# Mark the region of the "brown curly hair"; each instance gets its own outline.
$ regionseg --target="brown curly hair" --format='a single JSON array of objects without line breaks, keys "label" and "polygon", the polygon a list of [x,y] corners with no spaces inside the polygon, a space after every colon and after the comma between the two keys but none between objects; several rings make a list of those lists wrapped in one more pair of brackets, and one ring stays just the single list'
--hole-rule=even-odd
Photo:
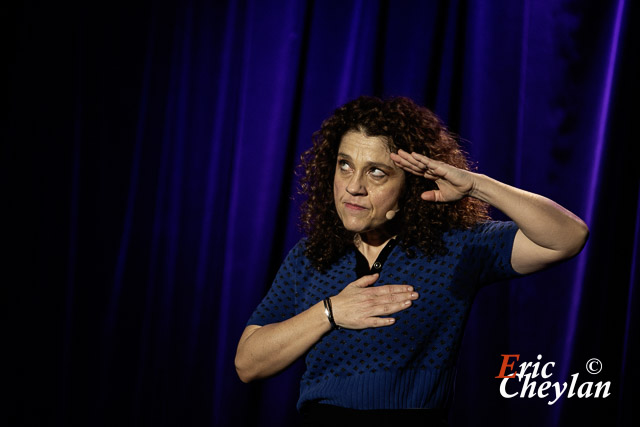
[{"label": "brown curly hair", "polygon": [[[358,131],[368,136],[380,136],[387,142],[392,153],[402,149],[408,152],[417,152],[459,168],[469,170],[469,162],[454,137],[434,113],[405,97],[395,97],[383,100],[375,97],[362,96],[335,110],[334,114],[323,122],[320,129],[313,134],[313,146],[301,156],[299,194],[303,196],[299,225],[307,237],[305,254],[319,271],[325,269],[345,253],[354,242],[354,233],[346,230],[337,214],[334,202],[333,185],[339,145],[344,134],[350,131]],[[481,221],[488,219],[487,205],[476,199],[468,197],[452,203],[433,203],[423,201],[420,197],[422,192],[438,188],[433,181],[406,172],[404,190],[399,203],[401,210],[392,221],[400,243],[410,257],[415,255],[411,247],[418,247],[427,257],[444,251],[443,234],[451,228],[468,228]]]}]

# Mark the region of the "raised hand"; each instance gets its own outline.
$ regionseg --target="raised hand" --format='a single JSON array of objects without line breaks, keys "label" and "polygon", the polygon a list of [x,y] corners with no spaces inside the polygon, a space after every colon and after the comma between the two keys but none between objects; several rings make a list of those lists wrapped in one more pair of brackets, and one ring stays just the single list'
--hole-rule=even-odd
[{"label": "raised hand", "polygon": [[439,189],[424,192],[421,196],[423,200],[437,202],[450,202],[455,201],[467,196],[471,195],[475,187],[476,174],[472,172],[460,169],[440,161],[436,161],[418,153],[409,153],[403,150],[399,150],[397,154],[391,152],[391,158],[397,166],[412,174],[426,178],[434,181]]},{"label": "raised hand", "polygon": [[331,297],[334,319],[338,326],[349,329],[362,329],[372,327],[388,326],[394,323],[395,319],[380,316],[387,316],[405,309],[411,306],[411,301],[418,298],[418,294],[410,285],[388,285],[376,287],[369,287],[378,279],[379,275],[375,274],[362,277],[346,286],[338,295]]}]

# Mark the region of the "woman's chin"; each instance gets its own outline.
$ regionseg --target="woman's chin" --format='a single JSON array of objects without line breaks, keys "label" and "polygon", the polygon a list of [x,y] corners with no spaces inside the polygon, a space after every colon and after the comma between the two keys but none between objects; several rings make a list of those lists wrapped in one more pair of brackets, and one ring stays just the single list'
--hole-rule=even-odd
[{"label": "woman's chin", "polygon": [[357,233],[364,233],[370,230],[369,228],[361,224],[345,223],[343,222],[344,227],[350,232]]},{"label": "woman's chin", "polygon": [[357,221],[350,222],[352,221],[346,221],[348,222],[343,221],[344,227],[349,231],[354,233],[361,234],[367,233],[375,230],[381,227],[376,227],[369,223],[365,224]]}]

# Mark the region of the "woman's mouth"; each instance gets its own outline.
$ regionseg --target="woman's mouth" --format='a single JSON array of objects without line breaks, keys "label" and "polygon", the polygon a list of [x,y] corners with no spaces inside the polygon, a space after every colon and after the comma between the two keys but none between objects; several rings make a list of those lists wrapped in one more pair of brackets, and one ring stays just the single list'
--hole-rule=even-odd
[{"label": "woman's mouth", "polygon": [[362,211],[367,209],[364,207],[359,205],[346,202],[344,203],[346,209],[354,211]]}]

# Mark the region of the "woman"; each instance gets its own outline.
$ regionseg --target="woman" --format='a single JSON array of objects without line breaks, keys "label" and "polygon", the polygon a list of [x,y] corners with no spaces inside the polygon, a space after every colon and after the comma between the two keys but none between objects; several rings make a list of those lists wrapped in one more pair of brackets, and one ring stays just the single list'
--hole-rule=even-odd
[{"label": "woman", "polygon": [[[380,99],[371,97],[361,97],[337,109],[314,136],[314,146],[303,155],[301,189],[307,200],[302,205],[301,222],[306,235],[288,254],[270,290],[249,321],[237,347],[236,368],[241,380],[247,382],[276,374],[305,354],[307,367],[302,379],[298,406],[308,425],[336,425],[336,418],[346,423],[349,418],[373,423],[431,421],[433,425],[446,425],[446,410],[451,402],[457,353],[473,298],[481,285],[534,272],[576,255],[585,244],[589,232],[583,221],[551,200],[507,185],[469,170],[468,163],[455,140],[433,113],[405,98]],[[513,220],[505,222],[490,221],[487,215],[487,204],[497,208]]]}]

